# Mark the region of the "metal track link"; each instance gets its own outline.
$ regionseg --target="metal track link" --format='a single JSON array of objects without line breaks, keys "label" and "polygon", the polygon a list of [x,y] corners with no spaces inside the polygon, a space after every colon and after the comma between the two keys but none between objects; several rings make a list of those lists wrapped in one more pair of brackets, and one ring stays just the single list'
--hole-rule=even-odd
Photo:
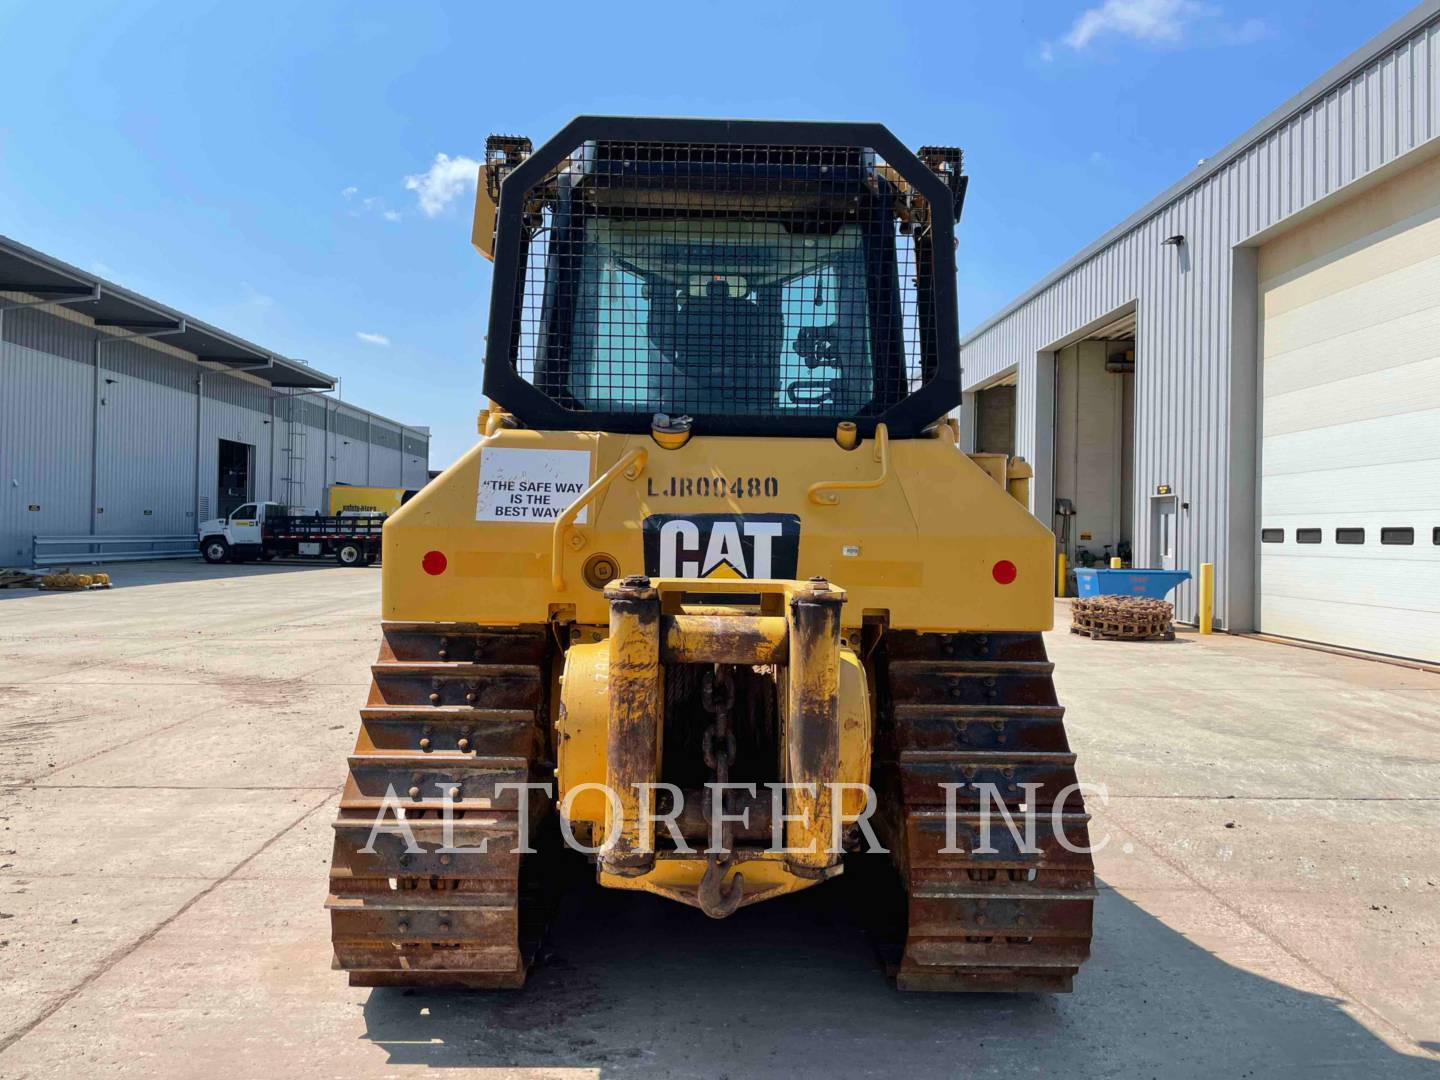
[{"label": "metal track link", "polygon": [[[882,724],[877,782],[904,807],[893,846],[908,895],[908,930],[896,977],[901,990],[1001,992],[1066,992],[1089,951],[1095,890],[1091,856],[1068,850],[1058,839],[1057,827],[1073,847],[1088,848],[1087,816],[1079,790],[1066,791],[1077,775],[1040,634],[920,634],[895,631],[885,637],[889,698]],[[1008,827],[995,802],[989,803],[989,841],[982,844],[982,795],[972,785],[958,789],[954,835],[948,835],[944,784],[991,784],[1024,838],[1023,803],[1035,804],[1035,835],[1022,843]]]},{"label": "metal track link", "polygon": [[[499,784],[549,779],[543,728],[548,714],[547,640],[543,629],[490,629],[468,624],[391,623],[383,625],[383,641],[336,819],[328,901],[336,967],[348,971],[351,986],[498,988],[522,986],[539,937],[544,896],[531,898],[538,856],[516,854],[521,802],[517,790],[499,791]],[[537,796],[530,806],[529,837],[534,848],[548,803]],[[416,844],[412,847],[400,826],[401,816]]]}]

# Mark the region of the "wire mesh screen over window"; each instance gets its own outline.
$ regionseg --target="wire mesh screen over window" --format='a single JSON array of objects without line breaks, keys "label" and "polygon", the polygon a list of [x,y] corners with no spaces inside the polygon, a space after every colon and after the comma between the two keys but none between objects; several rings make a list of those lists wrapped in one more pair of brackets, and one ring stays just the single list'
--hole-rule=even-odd
[{"label": "wire mesh screen over window", "polygon": [[516,373],[569,410],[611,413],[843,418],[879,415],[917,389],[935,371],[933,306],[925,295],[930,237],[922,200],[870,150],[846,147],[600,141],[587,143],[528,193],[510,354]]}]

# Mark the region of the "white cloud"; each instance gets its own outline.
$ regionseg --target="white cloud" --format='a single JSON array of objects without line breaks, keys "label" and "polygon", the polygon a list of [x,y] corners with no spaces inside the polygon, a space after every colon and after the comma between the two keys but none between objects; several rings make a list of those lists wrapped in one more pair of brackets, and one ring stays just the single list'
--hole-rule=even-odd
[{"label": "white cloud", "polygon": [[406,189],[416,192],[419,208],[428,217],[437,217],[458,197],[475,186],[478,174],[479,162],[463,155],[452,157],[444,153],[437,153],[427,172],[405,176],[404,185]]},{"label": "white cloud", "polygon": [[359,331],[355,335],[357,339],[364,343],[381,347],[389,347],[391,343],[390,339],[386,336],[380,333]]},{"label": "white cloud", "polygon": [[[1150,45],[1181,46],[1198,37],[1203,44],[1233,46],[1251,44],[1270,35],[1269,26],[1261,19],[1248,17],[1237,23],[1225,21],[1221,7],[1199,0],[1106,0],[1080,14],[1062,40],[1075,51],[1084,50],[1097,39],[1106,36],[1115,36]],[[1048,43],[1042,47],[1042,60],[1053,58]]]},{"label": "white cloud", "polygon": [[1115,34],[1150,43],[1177,44],[1182,40],[1190,23],[1197,17],[1214,13],[1214,9],[1193,0],[1106,0],[1101,6],[1086,10],[1077,19],[1063,40],[1073,49],[1083,49],[1097,37],[1106,34]]},{"label": "white cloud", "polygon": [[1039,52],[1039,57],[1042,62],[1047,64],[1053,62],[1054,58],[1054,52],[1051,43],[1047,42],[1042,42]]},{"label": "white cloud", "polygon": [[385,221],[396,222],[402,220],[402,214],[397,210],[390,208],[383,197],[374,195],[362,195],[360,187],[352,185],[342,189],[341,195],[349,205],[347,212],[351,217],[359,218],[378,213]]}]

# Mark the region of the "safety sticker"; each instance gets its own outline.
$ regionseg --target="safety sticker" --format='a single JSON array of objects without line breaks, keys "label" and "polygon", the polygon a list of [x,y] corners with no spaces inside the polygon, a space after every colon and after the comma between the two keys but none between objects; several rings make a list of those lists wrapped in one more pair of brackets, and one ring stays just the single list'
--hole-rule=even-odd
[{"label": "safety sticker", "polygon": [[[482,450],[476,507],[476,521],[537,522],[554,521],[589,485],[591,453],[586,450],[559,450],[488,447]],[[588,507],[581,510],[576,520],[580,524],[586,523]]]}]

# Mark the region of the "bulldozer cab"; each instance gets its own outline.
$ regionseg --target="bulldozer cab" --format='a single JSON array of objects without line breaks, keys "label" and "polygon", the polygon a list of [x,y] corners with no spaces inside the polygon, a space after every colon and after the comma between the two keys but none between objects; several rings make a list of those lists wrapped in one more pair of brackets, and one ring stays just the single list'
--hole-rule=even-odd
[{"label": "bulldozer cab", "polygon": [[879,125],[628,119],[581,117],[535,152],[523,138],[491,137],[477,197],[476,242],[496,262],[485,381],[487,395],[526,426],[554,430],[648,431],[656,414],[689,417],[697,434],[832,434],[838,421],[854,421],[862,437],[883,421],[893,436],[915,435],[958,403],[958,353],[955,311],[954,230],[965,187],[959,150],[927,147],[918,158]]}]

